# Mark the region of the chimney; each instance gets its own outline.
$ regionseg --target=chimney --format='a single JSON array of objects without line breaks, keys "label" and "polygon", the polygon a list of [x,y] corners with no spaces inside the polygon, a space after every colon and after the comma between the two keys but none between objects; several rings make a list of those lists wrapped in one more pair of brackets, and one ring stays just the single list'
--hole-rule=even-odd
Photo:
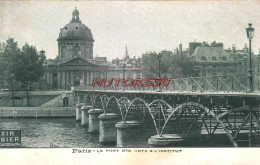
[{"label": "chimney", "polygon": [[45,51],[43,50],[41,50],[40,53],[41,55],[45,55]]},{"label": "chimney", "polygon": [[182,44],[180,44],[179,47],[179,54],[182,55]]},{"label": "chimney", "polygon": [[232,44],[232,52],[235,52],[236,50],[236,48],[234,44]]},{"label": "chimney", "polygon": [[244,45],[244,52],[247,53],[248,53],[248,48],[246,42]]}]

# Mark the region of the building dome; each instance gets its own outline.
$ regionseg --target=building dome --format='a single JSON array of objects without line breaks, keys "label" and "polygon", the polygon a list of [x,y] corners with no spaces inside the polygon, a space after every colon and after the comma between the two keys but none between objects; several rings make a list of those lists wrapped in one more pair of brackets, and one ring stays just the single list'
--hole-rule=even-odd
[{"label": "building dome", "polygon": [[79,11],[75,8],[72,14],[72,19],[69,24],[65,25],[64,27],[60,29],[59,38],[57,39],[58,41],[63,40],[83,40],[94,41],[92,35],[91,31],[86,25],[82,24],[79,18]]}]

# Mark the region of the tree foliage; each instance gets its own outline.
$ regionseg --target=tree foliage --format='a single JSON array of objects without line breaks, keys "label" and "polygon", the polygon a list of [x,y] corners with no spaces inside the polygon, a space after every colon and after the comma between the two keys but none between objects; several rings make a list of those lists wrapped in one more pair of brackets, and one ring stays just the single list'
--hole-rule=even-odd
[{"label": "tree foliage", "polygon": [[33,46],[28,45],[27,43],[20,49],[17,44],[17,43],[16,41],[15,43],[13,38],[9,38],[6,42],[7,43],[2,43],[0,46],[0,75],[4,75],[7,79],[19,81],[23,86],[27,93],[27,105],[29,105],[29,98],[28,91],[30,86],[33,82],[37,82],[40,80],[44,73],[44,69],[43,64],[46,58],[44,54],[38,52],[36,48]]},{"label": "tree foliage", "polygon": [[17,80],[21,82],[26,86],[30,85],[32,82],[36,82],[40,80],[44,73],[43,63],[45,59],[45,56],[41,54],[38,53],[36,48],[27,44],[25,44],[22,48],[21,52],[17,60],[18,63],[15,70],[15,76]]},{"label": "tree foliage", "polygon": [[[195,68],[195,62],[193,62],[190,58],[185,55],[174,55],[170,53],[162,53],[162,55],[160,65],[160,72],[161,78],[178,78],[185,77],[198,76],[198,72]],[[144,77],[149,78],[151,78],[158,77],[159,73],[159,63],[158,56],[155,52],[151,52],[144,55],[142,61],[143,59],[143,71]]]},{"label": "tree foliage", "polygon": [[17,61],[16,60],[20,53],[20,48],[19,50],[18,45],[16,41],[15,43],[13,38],[9,38],[6,42],[7,43],[1,43],[0,54],[0,67],[1,75],[6,78],[5,79],[9,80],[13,74],[14,74],[17,63]]}]

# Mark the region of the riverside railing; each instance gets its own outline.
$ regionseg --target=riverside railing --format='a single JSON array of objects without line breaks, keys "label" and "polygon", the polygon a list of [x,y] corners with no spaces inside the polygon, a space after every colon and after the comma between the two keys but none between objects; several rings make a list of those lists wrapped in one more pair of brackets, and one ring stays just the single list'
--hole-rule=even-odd
[{"label": "riverside railing", "polygon": [[[74,87],[74,90],[103,90],[108,91],[106,90],[121,91],[145,91],[156,92],[160,91],[165,92],[200,92],[200,93],[205,92],[226,92],[224,93],[240,92],[245,93],[249,91],[249,82],[248,75],[246,74],[233,74],[231,75],[226,75],[206,77],[195,77],[185,78],[171,79],[169,86],[165,87],[158,87],[160,86],[154,87],[153,86],[145,87],[136,86],[124,87],[121,82],[117,87],[113,84],[109,87],[89,86]],[[252,92],[259,92],[260,86],[260,80],[258,75],[254,75],[253,78],[253,83],[254,91]]]}]

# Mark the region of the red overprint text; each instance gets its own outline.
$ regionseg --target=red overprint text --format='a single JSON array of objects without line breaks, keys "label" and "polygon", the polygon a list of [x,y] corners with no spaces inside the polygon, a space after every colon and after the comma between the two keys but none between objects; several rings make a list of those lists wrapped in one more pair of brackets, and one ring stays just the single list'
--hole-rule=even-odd
[{"label": "red overprint text", "polygon": [[92,83],[92,86],[95,87],[95,86],[102,87],[109,87],[115,85],[113,86],[117,87],[121,85],[124,87],[137,87],[135,86],[144,87],[148,87],[152,86],[153,87],[157,87],[161,86],[162,87],[166,87],[170,85],[171,80],[167,78],[161,79],[157,78],[141,79],[134,79],[130,78],[124,79],[115,78],[111,78],[108,80],[105,78],[95,78]]}]

